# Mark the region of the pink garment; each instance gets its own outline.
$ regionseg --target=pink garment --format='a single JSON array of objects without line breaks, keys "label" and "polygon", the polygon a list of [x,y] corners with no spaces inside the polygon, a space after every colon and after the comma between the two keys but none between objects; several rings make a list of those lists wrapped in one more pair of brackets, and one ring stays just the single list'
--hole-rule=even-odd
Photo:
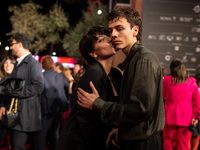
[{"label": "pink garment", "polygon": [[188,78],[187,82],[176,85],[171,85],[172,81],[172,77],[171,75],[169,76],[165,76],[163,82],[163,97],[165,100],[165,114],[166,124],[169,125],[189,126],[193,117],[194,119],[200,111],[200,93],[198,89],[198,87],[196,83],[196,79],[195,79],[191,77]]},{"label": "pink garment", "polygon": [[175,125],[165,125],[163,132],[163,138],[164,142],[163,147],[164,150],[189,150],[190,148],[190,133],[191,133],[188,129],[188,127],[184,127]]},{"label": "pink garment", "polygon": [[176,85],[171,85],[172,81],[172,76],[165,76],[163,82],[163,97],[165,100],[165,121],[166,119],[165,126],[163,132],[163,141],[164,139],[163,148],[165,150],[189,150],[190,132],[188,128],[191,123],[192,118],[195,118],[200,111],[200,93],[198,89],[198,87],[196,83],[196,79],[192,78],[188,78],[187,82]]}]

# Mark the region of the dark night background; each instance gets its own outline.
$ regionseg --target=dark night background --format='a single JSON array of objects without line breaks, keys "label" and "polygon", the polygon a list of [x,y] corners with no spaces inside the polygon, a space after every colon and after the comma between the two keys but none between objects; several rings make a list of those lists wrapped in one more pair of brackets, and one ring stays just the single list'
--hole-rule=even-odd
[{"label": "dark night background", "polygon": [[[9,40],[8,42],[9,37],[6,36],[6,33],[10,32],[12,27],[10,23],[9,19],[12,14],[8,12],[8,7],[11,6],[15,5],[19,5],[23,3],[29,2],[29,0],[5,0],[0,6],[1,19],[0,28],[0,42],[1,40],[0,53],[5,47],[5,46],[9,45]],[[65,12],[68,17],[69,23],[71,27],[75,26],[76,24],[82,16],[82,11],[87,9],[88,4],[88,0],[59,0],[58,2],[60,3]],[[33,0],[33,2],[39,4],[43,7],[42,12],[43,13],[45,14],[49,12],[49,10],[56,2],[56,0]],[[63,55],[62,53],[61,55]]]}]

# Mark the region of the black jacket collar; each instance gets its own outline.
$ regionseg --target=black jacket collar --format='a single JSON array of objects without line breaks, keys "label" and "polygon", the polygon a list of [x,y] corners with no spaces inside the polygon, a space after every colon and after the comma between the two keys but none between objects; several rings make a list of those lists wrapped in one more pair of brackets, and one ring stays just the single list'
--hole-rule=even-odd
[{"label": "black jacket collar", "polygon": [[117,66],[123,71],[128,63],[135,54],[141,49],[142,45],[137,41],[138,42],[135,42],[130,51],[128,56],[126,58],[122,63]]}]

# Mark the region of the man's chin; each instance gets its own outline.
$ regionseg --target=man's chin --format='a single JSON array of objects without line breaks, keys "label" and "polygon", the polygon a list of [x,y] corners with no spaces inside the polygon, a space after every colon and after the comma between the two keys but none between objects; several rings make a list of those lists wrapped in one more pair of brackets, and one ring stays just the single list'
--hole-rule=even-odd
[{"label": "man's chin", "polygon": [[12,51],[12,55],[15,56],[17,56],[15,52],[14,54]]},{"label": "man's chin", "polygon": [[116,53],[117,52],[123,49],[119,48],[115,48]]}]

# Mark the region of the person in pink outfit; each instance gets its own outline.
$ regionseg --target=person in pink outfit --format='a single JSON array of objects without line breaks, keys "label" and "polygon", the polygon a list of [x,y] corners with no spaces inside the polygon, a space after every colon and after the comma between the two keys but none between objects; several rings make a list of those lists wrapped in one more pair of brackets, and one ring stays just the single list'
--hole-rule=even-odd
[{"label": "person in pink outfit", "polygon": [[164,77],[163,84],[163,97],[165,100],[165,120],[166,118],[165,126],[163,132],[163,139],[164,141],[163,146],[164,150],[189,150],[190,133],[191,133],[188,128],[192,123],[192,125],[196,125],[197,121],[195,118],[200,112],[200,93],[198,89],[198,87],[196,83],[196,79],[188,76],[188,73],[185,67],[181,61],[177,59],[175,59],[170,65],[171,75],[167,76]]}]

